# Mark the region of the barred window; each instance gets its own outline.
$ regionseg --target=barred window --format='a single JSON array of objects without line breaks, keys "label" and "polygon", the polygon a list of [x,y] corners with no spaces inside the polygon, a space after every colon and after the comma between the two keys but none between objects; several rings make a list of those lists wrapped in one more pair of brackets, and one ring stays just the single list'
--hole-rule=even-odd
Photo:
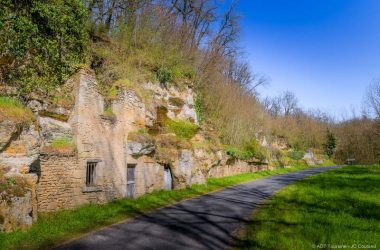
[{"label": "barred window", "polygon": [[94,185],[96,173],[96,167],[98,163],[99,162],[87,162],[86,177],[86,186],[90,186]]}]

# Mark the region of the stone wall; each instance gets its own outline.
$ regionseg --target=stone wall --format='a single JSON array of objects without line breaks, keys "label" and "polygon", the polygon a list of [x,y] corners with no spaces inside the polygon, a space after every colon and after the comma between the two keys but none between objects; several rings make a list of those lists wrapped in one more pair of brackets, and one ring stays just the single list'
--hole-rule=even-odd
[{"label": "stone wall", "polygon": [[[108,200],[107,193],[111,190],[112,192],[112,186],[106,185],[109,183],[98,181],[103,184],[90,187],[86,187],[86,165],[78,164],[78,160],[76,155],[60,155],[42,154],[40,161],[41,173],[36,191],[37,195],[38,211],[41,212],[46,212],[55,211],[61,209],[70,209],[89,203],[103,203]],[[102,180],[104,173],[104,165],[100,161],[96,168],[96,180]]]},{"label": "stone wall", "polygon": [[245,173],[252,173],[263,170],[273,170],[273,167],[266,165],[251,165],[246,162],[240,160],[231,165],[221,165],[215,166],[209,170],[208,175],[208,177],[215,178],[230,176]]}]

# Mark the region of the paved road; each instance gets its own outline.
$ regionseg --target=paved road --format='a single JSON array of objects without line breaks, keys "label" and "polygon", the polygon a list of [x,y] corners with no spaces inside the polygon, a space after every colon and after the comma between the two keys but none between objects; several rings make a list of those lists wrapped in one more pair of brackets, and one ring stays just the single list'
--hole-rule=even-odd
[{"label": "paved road", "polygon": [[131,249],[135,250],[144,249],[225,249],[233,246],[235,238],[232,233],[245,223],[249,222],[252,212],[256,206],[283,187],[302,178],[337,167],[325,167],[294,172],[262,179],[233,187],[182,202],[130,220],[121,224],[115,225],[91,234],[60,247],[58,249],[104,249],[108,250],[123,249]]}]

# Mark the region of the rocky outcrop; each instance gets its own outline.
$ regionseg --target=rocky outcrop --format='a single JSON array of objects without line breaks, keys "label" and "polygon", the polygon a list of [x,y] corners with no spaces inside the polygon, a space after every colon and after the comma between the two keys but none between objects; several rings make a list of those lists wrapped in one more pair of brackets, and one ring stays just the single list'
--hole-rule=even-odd
[{"label": "rocky outcrop", "polygon": [[13,197],[8,200],[4,200],[0,201],[0,232],[2,231],[9,232],[15,229],[23,229],[31,225],[34,221],[33,214],[33,202],[32,191],[28,189],[23,196]]}]

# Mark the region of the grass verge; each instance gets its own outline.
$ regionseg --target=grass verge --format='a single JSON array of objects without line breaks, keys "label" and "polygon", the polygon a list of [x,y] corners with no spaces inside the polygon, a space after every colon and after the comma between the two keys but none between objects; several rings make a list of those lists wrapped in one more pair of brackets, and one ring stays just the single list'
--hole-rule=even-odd
[{"label": "grass verge", "polygon": [[348,249],[373,248],[380,247],[380,166],[350,166],[316,175],[289,186],[279,192],[253,215],[253,221],[245,230],[239,249],[305,249],[322,248],[327,249],[344,248]]},{"label": "grass verge", "polygon": [[304,166],[297,166],[297,167],[285,169],[281,168],[271,171],[261,171],[254,173],[247,173],[234,176],[219,178],[212,178],[208,179],[207,184],[199,185],[194,185],[186,189],[169,191],[163,190],[157,191],[143,196],[135,200],[127,199],[121,199],[102,205],[89,204],[74,210],[57,212],[48,214],[40,214],[38,221],[28,231],[18,231],[10,233],[0,233],[0,249],[46,249],[73,238],[108,225],[127,219],[182,200],[198,196],[213,191],[238,184],[272,175],[280,174],[309,168]]}]

